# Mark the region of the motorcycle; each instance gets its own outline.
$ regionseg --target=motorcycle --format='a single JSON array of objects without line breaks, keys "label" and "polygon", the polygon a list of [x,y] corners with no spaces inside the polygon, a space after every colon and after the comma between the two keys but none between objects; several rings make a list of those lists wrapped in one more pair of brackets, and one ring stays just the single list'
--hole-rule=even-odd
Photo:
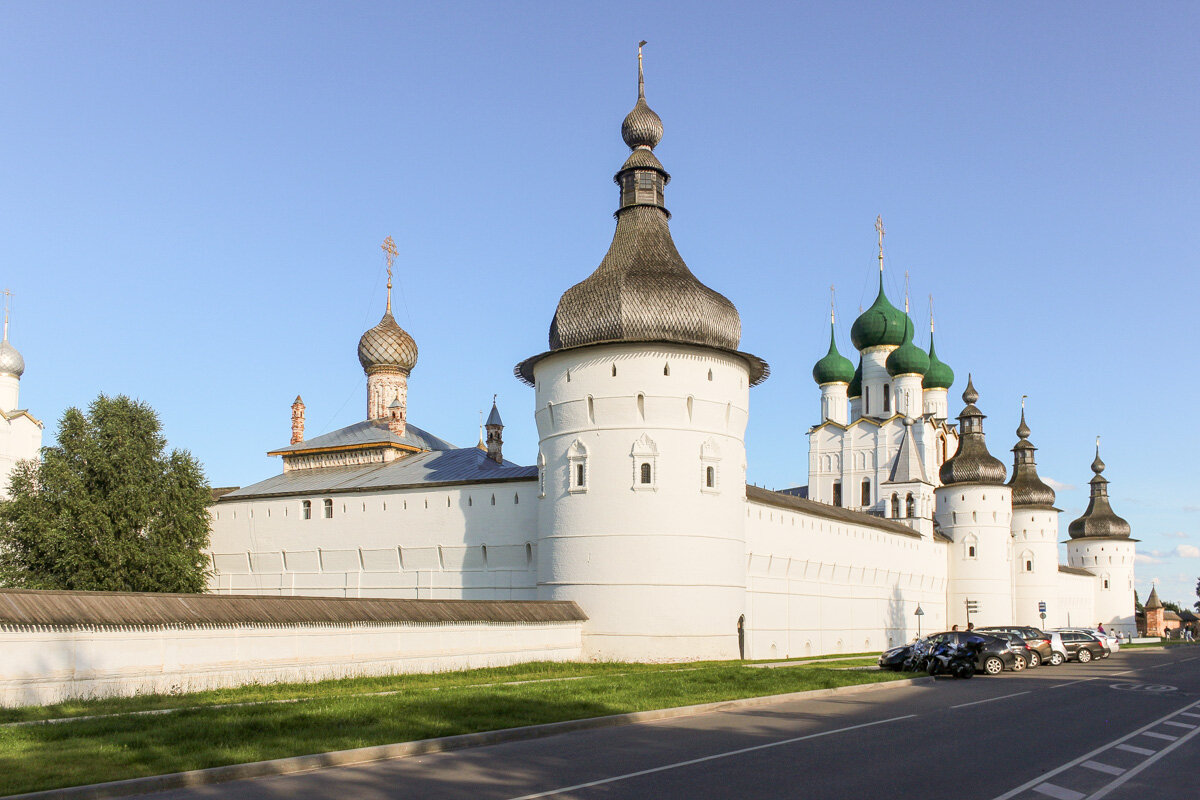
[{"label": "motorcycle", "polygon": [[956,678],[969,679],[975,674],[978,655],[982,646],[982,642],[968,642],[960,644],[949,642],[942,642],[931,649],[926,661],[926,673],[932,677],[941,674],[951,675]]},{"label": "motorcycle", "polygon": [[913,642],[909,649],[909,653],[905,659],[903,666],[903,671],[910,672],[925,672],[928,667],[928,661],[931,649],[931,645],[928,640],[922,638]]}]

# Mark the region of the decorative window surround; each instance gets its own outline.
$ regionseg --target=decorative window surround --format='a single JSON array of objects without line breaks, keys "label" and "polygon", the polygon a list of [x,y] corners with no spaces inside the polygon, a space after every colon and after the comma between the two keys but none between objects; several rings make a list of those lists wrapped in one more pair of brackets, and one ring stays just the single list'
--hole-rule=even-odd
[{"label": "decorative window surround", "polygon": [[[634,443],[631,450],[632,466],[632,490],[637,491],[657,491],[658,469],[657,465],[658,451],[657,444],[644,432]],[[648,464],[650,468],[650,483],[642,483],[642,464]]]},{"label": "decorative window surround", "polygon": [[[572,493],[587,493],[589,475],[587,466],[588,460],[587,448],[578,438],[568,449],[568,491]],[[582,474],[582,481],[579,480]]]}]

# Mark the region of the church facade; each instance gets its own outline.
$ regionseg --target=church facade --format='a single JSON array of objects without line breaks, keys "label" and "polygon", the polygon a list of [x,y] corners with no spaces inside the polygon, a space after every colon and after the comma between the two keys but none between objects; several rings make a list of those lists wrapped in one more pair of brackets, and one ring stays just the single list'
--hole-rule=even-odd
[{"label": "church facade", "polygon": [[956,417],[949,416],[953,371],[930,349],[916,346],[913,322],[883,292],[880,224],[880,294],[850,329],[858,366],[838,352],[832,319],[829,350],[812,371],[820,390],[821,418],[809,432],[809,483],[798,491],[774,492],[747,485],[745,436],[752,389],[769,378],[767,361],[740,349],[741,321],[733,302],[704,285],[686,266],[670,234],[664,190],[671,179],[655,153],[663,123],[646,102],[639,54],[639,98],[621,128],[630,154],[615,176],[620,198],[612,244],[593,274],[564,293],[550,323],[548,349],[516,364],[515,377],[532,388],[539,443],[536,465],[521,466],[503,458],[503,422],[495,405],[477,447],[457,448],[407,420],[408,381],[417,363],[417,343],[394,321],[389,304],[379,324],[362,335],[357,353],[368,381],[365,421],[306,440],[302,398],[292,405],[292,442],[279,449],[283,473],[225,495],[212,507],[212,592],[492,600],[573,600],[586,613],[582,648],[586,658],[644,660],[783,657],[882,649],[926,632],[970,621],[1038,625],[1095,624],[1134,632],[1133,541],[1128,523],[1112,513],[1098,452],[1088,510],[1070,526],[1069,564],[1058,563],[1059,525],[1053,490],[1039,479],[1025,416],[1016,432],[1012,473],[987,450],[978,392],[969,378]]},{"label": "church facade", "polygon": [[36,458],[40,452],[43,424],[26,409],[20,408],[19,395],[21,378],[25,370],[25,362],[19,351],[10,343],[8,334],[9,324],[8,315],[6,310],[2,339],[0,343],[0,500],[7,499],[11,472],[18,461]]}]

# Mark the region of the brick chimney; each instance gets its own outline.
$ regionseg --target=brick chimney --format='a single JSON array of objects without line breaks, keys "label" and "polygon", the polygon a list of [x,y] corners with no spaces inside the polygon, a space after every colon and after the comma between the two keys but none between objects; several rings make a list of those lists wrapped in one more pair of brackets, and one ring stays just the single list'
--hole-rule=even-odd
[{"label": "brick chimney", "polygon": [[300,396],[298,394],[291,408],[291,427],[292,431],[290,444],[295,445],[303,442],[304,438],[305,416],[305,406]]},{"label": "brick chimney", "polygon": [[496,403],[496,396],[494,395],[493,405],[485,425],[486,433],[486,447],[488,458],[499,464],[503,464],[502,447],[502,436],[503,424]]},{"label": "brick chimney", "polygon": [[389,431],[398,436],[403,436],[406,429],[406,419],[405,406],[399,399],[395,399],[388,407],[388,425]]}]

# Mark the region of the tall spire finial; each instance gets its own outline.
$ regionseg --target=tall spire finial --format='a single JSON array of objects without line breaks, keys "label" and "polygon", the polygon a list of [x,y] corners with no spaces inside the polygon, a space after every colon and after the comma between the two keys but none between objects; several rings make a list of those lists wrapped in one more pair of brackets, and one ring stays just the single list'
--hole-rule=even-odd
[{"label": "tall spire finial", "polygon": [[904,274],[905,282],[905,295],[904,306],[906,314],[908,314],[910,310],[910,276],[908,271],[906,270]]},{"label": "tall spire finial", "polygon": [[933,300],[933,296],[931,293],[929,296],[930,322],[930,327],[931,337],[934,332],[934,321]]},{"label": "tall spire finial", "polygon": [[391,313],[392,268],[394,260],[399,253],[393,239],[389,234],[385,239],[381,247],[385,253],[387,264],[388,281],[387,282],[387,304],[386,309],[387,313]]},{"label": "tall spire finial", "polygon": [[13,295],[12,290],[5,288],[2,293],[4,296],[4,314],[3,337],[3,341],[8,339],[9,318],[11,307],[11,299]]},{"label": "tall spire finial", "polygon": [[880,274],[883,272],[883,242],[885,231],[882,221],[881,215],[878,215],[875,223],[875,228],[878,234],[878,246],[879,250],[878,257]]},{"label": "tall spire finial", "polygon": [[638,47],[638,97],[643,100],[645,96],[644,87],[643,57],[642,49],[648,42],[645,40],[640,40]]},{"label": "tall spire finial", "polygon": [[835,285],[830,285],[831,296],[830,313],[831,325],[835,324],[836,320],[835,315]]}]

